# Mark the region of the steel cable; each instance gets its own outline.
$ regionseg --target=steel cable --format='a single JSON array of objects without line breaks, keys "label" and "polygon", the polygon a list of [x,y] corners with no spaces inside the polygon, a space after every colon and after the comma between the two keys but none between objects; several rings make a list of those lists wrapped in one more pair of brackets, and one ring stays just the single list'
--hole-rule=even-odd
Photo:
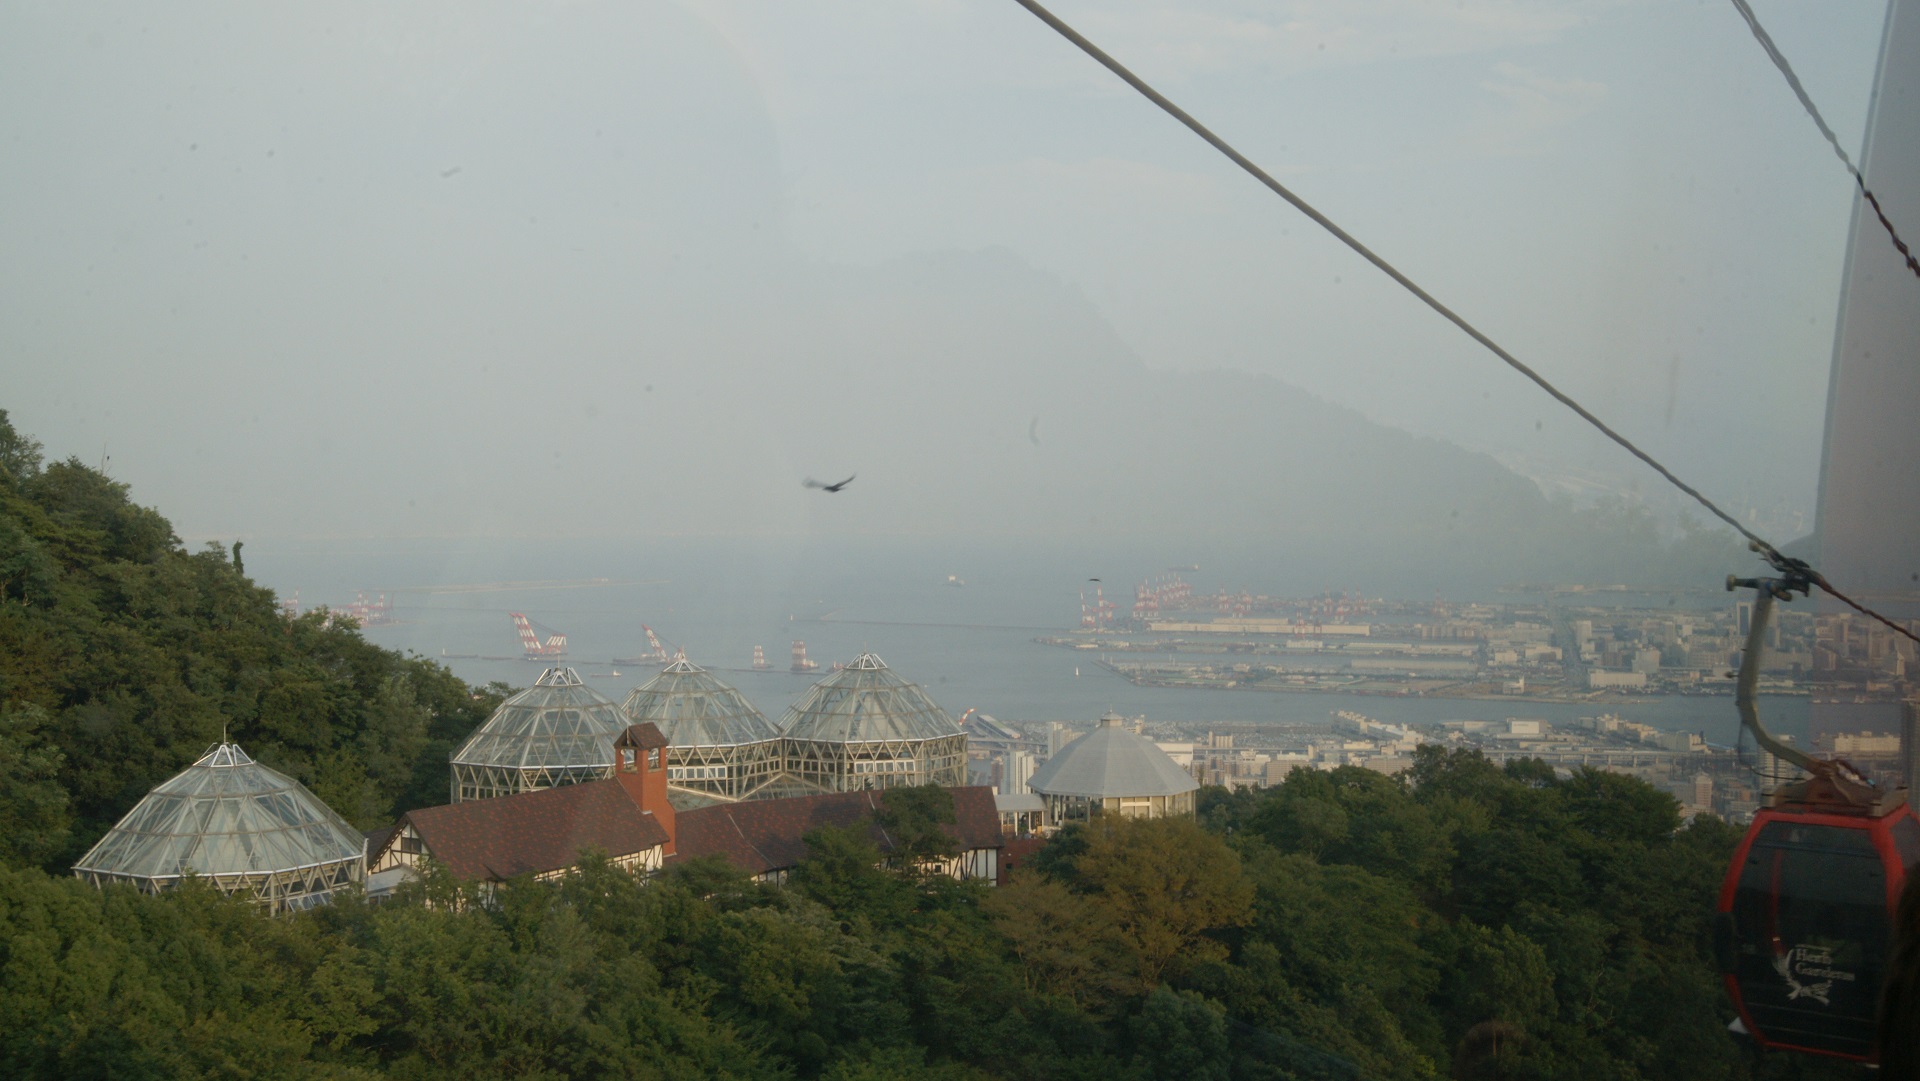
[{"label": "steel cable", "polygon": [[[1775,547],[1557,387],[1288,188],[1130,70],[1034,0],[1014,0],[1040,20],[1136,90],[1452,324],[1651,469],[1749,541],[1773,566],[1796,564]],[[1837,599],[1918,643],[1920,636],[1837,591],[1816,572],[1806,568],[1813,582]]]},{"label": "steel cable", "polygon": [[1760,23],[1747,0],[1731,0],[1768,56],[1784,77],[1806,112],[1851,174],[1860,193],[1869,204],[1910,271],[1920,277],[1920,262],[1901,238],[1883,210],[1877,197],[1867,186],[1863,175],[1850,158],[1812,100],[1789,63]]}]

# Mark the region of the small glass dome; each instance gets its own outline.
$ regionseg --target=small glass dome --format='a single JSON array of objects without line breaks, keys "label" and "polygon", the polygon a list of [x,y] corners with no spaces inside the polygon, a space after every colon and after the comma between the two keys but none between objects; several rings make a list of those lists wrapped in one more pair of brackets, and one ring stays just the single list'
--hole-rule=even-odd
[{"label": "small glass dome", "polygon": [[153,789],[73,866],[74,874],[98,886],[124,881],[151,893],[170,887],[190,873],[208,880],[225,893],[249,893],[276,913],[324,902],[335,888],[364,879],[365,838],[297,781],[251,760],[238,745],[223,743],[210,748],[199,760]]},{"label": "small glass dome", "polygon": [[856,743],[861,742],[935,739],[963,734],[957,723],[918,686],[901,680],[876,654],[868,653],[818,683],[785,715],[784,734],[789,739]]},{"label": "small glass dome", "polygon": [[509,698],[450,755],[453,802],[549,788],[611,776],[614,760],[612,741],[628,724],[615,703],[585,685],[573,668],[548,668],[532,687]]}]

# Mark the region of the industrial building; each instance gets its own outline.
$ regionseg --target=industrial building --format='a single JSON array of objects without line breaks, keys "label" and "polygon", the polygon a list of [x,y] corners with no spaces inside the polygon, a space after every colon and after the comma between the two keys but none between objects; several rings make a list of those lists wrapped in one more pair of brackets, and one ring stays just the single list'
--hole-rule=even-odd
[{"label": "industrial building", "polygon": [[678,794],[730,801],[753,798],[782,772],[784,747],[780,730],[733,688],[681,657],[629,694],[620,709],[630,724],[653,723],[665,736],[669,744],[667,784]]},{"label": "industrial building", "polygon": [[901,680],[876,654],[866,653],[818,683],[788,711],[783,727],[783,768],[789,780],[814,791],[839,792],[930,784],[958,787],[966,782],[966,734],[919,686]]},{"label": "industrial building", "polygon": [[1045,800],[1048,824],[1056,826],[1104,814],[1149,818],[1194,814],[1198,782],[1149,739],[1125,726],[1124,718],[1108,712],[1094,731],[1064,746],[1033,773],[1026,786]]},{"label": "industrial building", "polygon": [[627,726],[618,704],[586,686],[572,667],[547,668],[533,686],[508,698],[450,757],[452,802],[495,797],[603,779],[613,774],[613,738]]},{"label": "industrial building", "polygon": [[125,882],[149,893],[171,888],[191,874],[229,895],[247,895],[275,914],[327,902],[333,891],[364,879],[366,838],[298,782],[252,760],[238,745],[224,742],[212,747],[190,766],[154,788],[72,867],[76,876],[96,886]]}]

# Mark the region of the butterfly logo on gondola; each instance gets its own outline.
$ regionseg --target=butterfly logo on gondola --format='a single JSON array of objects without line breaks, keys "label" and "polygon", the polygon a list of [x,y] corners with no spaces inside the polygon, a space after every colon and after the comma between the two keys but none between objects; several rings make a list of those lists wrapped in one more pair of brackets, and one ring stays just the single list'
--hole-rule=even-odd
[{"label": "butterfly logo on gondola", "polygon": [[1788,1001],[1809,997],[1824,1006],[1830,1005],[1829,995],[1832,985],[1831,979],[1816,983],[1802,984],[1792,972],[1792,954],[1776,954],[1773,963],[1775,970],[1787,982],[1789,991]]}]

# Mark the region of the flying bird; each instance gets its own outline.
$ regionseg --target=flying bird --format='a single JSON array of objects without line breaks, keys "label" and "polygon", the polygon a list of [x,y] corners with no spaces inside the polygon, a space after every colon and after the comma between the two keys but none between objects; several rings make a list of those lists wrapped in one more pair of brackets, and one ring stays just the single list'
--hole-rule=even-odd
[{"label": "flying bird", "polygon": [[858,474],[850,476],[844,480],[833,484],[822,483],[809,477],[802,483],[805,488],[820,489],[830,493],[838,493],[848,485]]}]

